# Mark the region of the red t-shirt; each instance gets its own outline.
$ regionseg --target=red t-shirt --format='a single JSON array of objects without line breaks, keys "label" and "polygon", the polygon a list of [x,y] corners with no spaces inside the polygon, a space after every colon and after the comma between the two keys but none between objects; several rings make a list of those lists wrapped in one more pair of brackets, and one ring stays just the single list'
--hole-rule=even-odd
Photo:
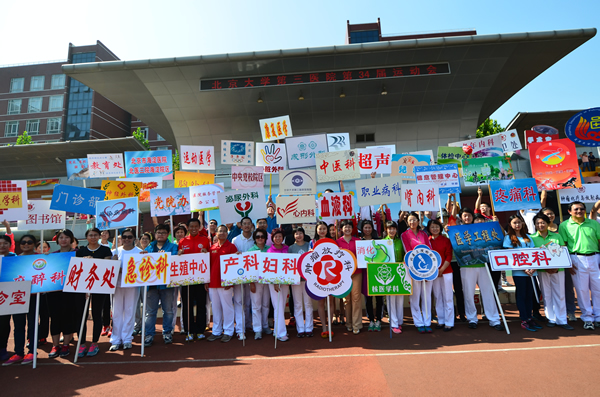
[{"label": "red t-shirt", "polygon": [[238,251],[234,244],[226,240],[221,247],[218,242],[214,244],[210,247],[210,279],[209,288],[221,288],[221,279],[220,256],[225,255],[234,254]]},{"label": "red t-shirt", "polygon": [[[430,242],[433,250],[440,254],[442,261],[440,267],[447,261],[452,263],[452,246],[450,241],[447,237],[443,235],[439,235],[438,237],[434,239],[430,236]],[[442,274],[447,274],[452,273],[452,267],[448,266]]]},{"label": "red t-shirt", "polygon": [[195,236],[189,235],[180,240],[178,245],[178,249],[184,251],[183,254],[190,254],[201,253],[201,250],[204,249],[209,250],[211,245],[208,238],[199,234]]},{"label": "red t-shirt", "polygon": [[482,213],[479,209],[475,209],[474,212],[476,214],[480,214],[485,218],[491,220],[493,219],[493,216],[489,216]]}]

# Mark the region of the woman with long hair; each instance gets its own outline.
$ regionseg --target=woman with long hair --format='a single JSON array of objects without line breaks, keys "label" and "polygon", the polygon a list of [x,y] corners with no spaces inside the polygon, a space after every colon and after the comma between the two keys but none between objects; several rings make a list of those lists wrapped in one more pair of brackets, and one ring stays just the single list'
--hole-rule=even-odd
[{"label": "woman with long hair", "polygon": [[[402,333],[402,329],[404,313],[404,295],[387,295],[388,310],[390,321],[390,326],[393,333],[400,334]],[[398,234],[398,225],[393,221],[387,221],[385,225],[386,235],[385,240],[393,240],[395,258],[397,262],[404,262],[404,254],[405,254],[401,238]]]},{"label": "woman with long hair", "polygon": [[[332,338],[334,335],[333,331],[329,330],[328,324],[329,322],[326,316],[326,312],[325,305],[327,300],[328,299],[324,298],[318,301],[318,312],[322,326],[321,338],[328,338],[330,331]],[[331,235],[329,233],[329,229],[328,224],[322,221],[318,221],[316,225],[314,238],[310,243],[311,250],[319,240],[326,238],[331,239]],[[330,298],[330,308],[329,313],[330,315],[335,312],[334,300]]]},{"label": "woman with long hair", "polygon": [[[345,302],[345,310],[347,322],[347,331],[358,335],[363,327],[362,322],[362,315],[361,292],[363,273],[362,269],[357,269],[352,276],[352,286],[350,294],[344,298]],[[353,236],[352,237],[353,225],[352,220],[342,220],[341,225],[343,235],[336,241],[339,247],[351,251],[356,258],[356,243],[359,239]]]},{"label": "woman with long hair", "polygon": [[[383,315],[383,296],[375,296],[375,313],[373,310],[373,296],[369,295],[367,279],[368,269],[362,269],[364,270],[362,282],[362,291],[365,298],[365,303],[366,311],[370,324],[369,322],[368,332],[376,331],[377,332],[381,331],[381,322]],[[374,240],[378,238],[372,220],[363,220],[361,226],[361,240]]]}]

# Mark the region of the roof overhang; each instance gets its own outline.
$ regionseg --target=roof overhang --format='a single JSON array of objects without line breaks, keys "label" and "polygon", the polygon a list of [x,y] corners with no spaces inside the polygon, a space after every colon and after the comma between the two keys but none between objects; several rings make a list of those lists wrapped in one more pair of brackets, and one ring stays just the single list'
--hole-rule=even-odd
[{"label": "roof overhang", "polygon": [[0,167],[6,175],[13,179],[30,179],[53,178],[66,176],[66,160],[74,158],[86,158],[88,154],[115,153],[122,153],[126,151],[142,151],[146,150],[135,138],[131,137],[83,141],[73,141],[0,147]]},{"label": "roof overhang", "polygon": [[[376,132],[377,143],[417,140],[425,146],[443,145],[473,133],[477,126],[529,82],[596,34],[596,28],[571,30],[451,37],[393,41],[325,47],[174,58],[62,65],[66,74],[84,83],[142,120],[172,144],[220,145],[220,139],[261,140],[258,119],[286,115],[291,117],[294,135],[328,132]],[[237,78],[324,71],[448,62],[452,73],[444,75],[324,83],[205,91],[199,89],[201,79]],[[380,95],[383,84],[389,95]],[[298,100],[300,90],[305,100]],[[343,88],[345,98],[338,96]],[[263,103],[256,102],[260,95]]]}]

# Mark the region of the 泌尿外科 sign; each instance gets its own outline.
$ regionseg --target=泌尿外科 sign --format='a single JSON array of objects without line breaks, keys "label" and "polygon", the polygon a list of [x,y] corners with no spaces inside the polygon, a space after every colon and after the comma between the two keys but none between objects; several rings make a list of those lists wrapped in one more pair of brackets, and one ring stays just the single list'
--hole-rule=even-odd
[{"label": "\u6ccc\u5c3f\u5916\u79d1 sign", "polygon": [[235,223],[241,220],[241,218],[247,216],[254,220],[267,217],[264,189],[261,187],[257,189],[252,189],[232,191],[227,191],[218,194],[219,208],[222,224]]}]

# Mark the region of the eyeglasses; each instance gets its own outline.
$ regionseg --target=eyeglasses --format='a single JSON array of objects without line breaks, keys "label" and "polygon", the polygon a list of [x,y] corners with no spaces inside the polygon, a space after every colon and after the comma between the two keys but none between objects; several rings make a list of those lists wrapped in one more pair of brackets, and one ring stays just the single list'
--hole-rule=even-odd
[{"label": "eyeglasses", "polygon": [[134,236],[132,235],[124,235],[120,237],[123,239],[134,239]]},{"label": "eyeglasses", "polygon": [[25,241],[21,241],[20,244],[23,245],[27,245],[34,244],[34,241],[30,240],[23,240]]}]

